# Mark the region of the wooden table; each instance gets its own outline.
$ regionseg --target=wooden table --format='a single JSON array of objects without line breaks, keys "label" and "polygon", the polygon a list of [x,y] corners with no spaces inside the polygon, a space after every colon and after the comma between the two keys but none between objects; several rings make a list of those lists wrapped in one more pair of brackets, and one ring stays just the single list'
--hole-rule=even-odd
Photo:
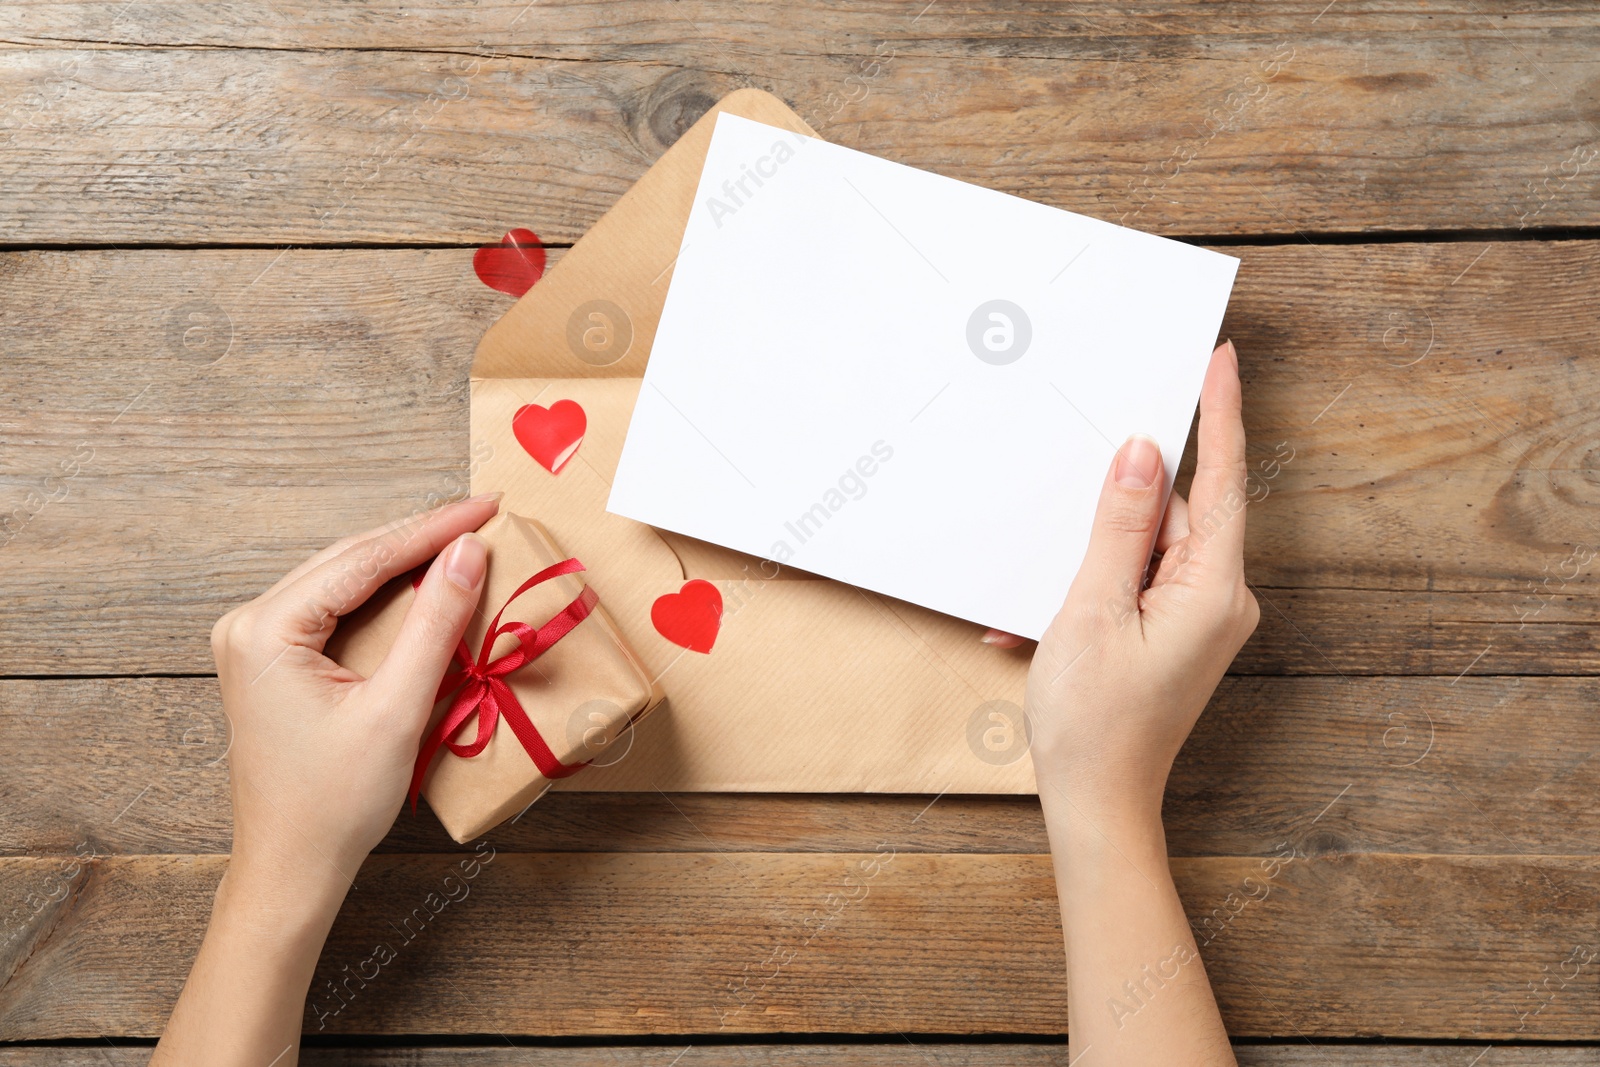
[{"label": "wooden table", "polygon": [[[1166,804],[1174,868],[1242,1060],[1251,1064],[1600,1064],[1600,629],[1595,625],[1600,229],[1600,9],[1491,0],[1191,2],[615,0],[341,5],[289,0],[14,0],[0,8],[0,567],[1,1039],[0,1064],[142,1063],[181,985],[230,846],[224,728],[206,639],[211,621],[333,537],[465,488],[467,366],[476,340],[510,303],[473,278],[471,249],[524,225],[559,247],[577,238],[716,97],[745,84],[776,91],[834,142],[1243,257],[1226,331],[1241,351],[1252,456],[1267,496],[1252,506],[1247,563],[1264,619],[1182,754]],[[1040,812],[1032,798],[857,796],[557,796],[491,837],[495,854],[463,900],[432,916],[379,975],[335,1002],[330,991],[438,887],[461,853],[428,817],[404,817],[363,871],[325,951],[307,1027],[310,1064],[1065,1064],[1065,972]],[[802,927],[858,857],[888,842],[896,859],[821,937]]]}]

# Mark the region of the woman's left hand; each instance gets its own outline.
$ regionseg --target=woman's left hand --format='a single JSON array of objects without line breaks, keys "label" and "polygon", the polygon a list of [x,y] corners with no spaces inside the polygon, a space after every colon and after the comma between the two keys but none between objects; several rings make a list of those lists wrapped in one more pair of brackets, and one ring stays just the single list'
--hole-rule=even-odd
[{"label": "woman's left hand", "polygon": [[[294,1067],[307,991],[326,936],[362,861],[388,830],[401,808],[439,682],[478,602],[486,569],[486,547],[474,531],[498,511],[497,494],[458,503],[341,541],[303,563],[257,599],[225,615],[213,628],[212,640],[231,737],[228,755],[234,815],[233,850],[200,951],[151,1064],[161,1066],[204,1063],[211,1067]],[[387,659],[365,680],[328,659],[322,651],[340,618],[359,606],[388,581],[433,558]]]},{"label": "woman's left hand", "polygon": [[[258,598],[224,615],[213,628],[212,642],[232,737],[228,753],[234,813],[234,867],[303,878],[308,868],[338,874],[347,885],[369,851],[383,838],[401,807],[439,682],[479,600],[486,564],[485,544],[473,531],[497,511],[497,496],[468,500],[342,540],[303,563]],[[362,604],[388,580],[433,559],[390,654],[367,680],[329,660],[322,651],[339,618]]]}]

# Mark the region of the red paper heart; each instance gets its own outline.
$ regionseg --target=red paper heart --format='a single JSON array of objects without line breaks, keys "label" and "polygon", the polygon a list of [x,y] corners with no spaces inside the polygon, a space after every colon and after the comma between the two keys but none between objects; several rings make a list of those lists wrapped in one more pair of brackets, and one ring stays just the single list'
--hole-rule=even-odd
[{"label": "red paper heart", "polygon": [[718,635],[723,609],[723,600],[717,587],[709,581],[694,579],[686,582],[678,593],[664,595],[655,600],[651,612],[652,622],[660,634],[673,643],[692,651],[709,654]]},{"label": "red paper heart", "polygon": [[529,230],[518,228],[508,232],[498,245],[480,247],[475,253],[473,262],[476,273],[482,282],[492,288],[520,298],[542,277],[546,262],[546,252],[538,236]]},{"label": "red paper heart", "polygon": [[576,452],[586,432],[586,416],[583,408],[575,401],[563,399],[546,408],[536,404],[525,405],[514,414],[512,429],[517,439],[532,458],[551,473],[556,474]]}]

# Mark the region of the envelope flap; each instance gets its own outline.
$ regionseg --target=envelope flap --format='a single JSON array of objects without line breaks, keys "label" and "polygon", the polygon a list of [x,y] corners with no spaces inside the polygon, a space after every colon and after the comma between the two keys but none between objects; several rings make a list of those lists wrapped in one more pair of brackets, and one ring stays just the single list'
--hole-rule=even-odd
[{"label": "envelope flap", "polygon": [[723,111],[813,137],[818,135],[777,97],[757,89],[742,89],[727,95],[685,132],[558,263],[492,327],[479,342],[471,372],[474,378],[601,377],[639,377],[647,361],[718,112]]}]

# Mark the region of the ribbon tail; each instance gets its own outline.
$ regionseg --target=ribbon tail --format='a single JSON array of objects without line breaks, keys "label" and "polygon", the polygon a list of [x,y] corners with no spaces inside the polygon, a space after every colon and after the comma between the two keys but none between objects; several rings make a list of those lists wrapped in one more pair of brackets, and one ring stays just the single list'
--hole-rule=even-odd
[{"label": "ribbon tail", "polygon": [[540,772],[546,779],[553,780],[569,776],[583,769],[588,763],[564,764],[557,758],[516,698],[512,690],[497,677],[489,682],[490,695],[488,699],[495,701],[498,709]]},{"label": "ribbon tail", "polygon": [[[475,678],[460,690],[446,713],[432,732],[424,740],[415,764],[408,794],[411,811],[415,814],[419,795],[427,772],[440,748],[445,746],[457,730],[477,711],[480,715],[480,735],[478,743],[480,748],[485,739],[482,735],[487,732],[482,719],[482,705],[488,695],[487,687]],[[487,730],[493,730],[490,722]]]}]

